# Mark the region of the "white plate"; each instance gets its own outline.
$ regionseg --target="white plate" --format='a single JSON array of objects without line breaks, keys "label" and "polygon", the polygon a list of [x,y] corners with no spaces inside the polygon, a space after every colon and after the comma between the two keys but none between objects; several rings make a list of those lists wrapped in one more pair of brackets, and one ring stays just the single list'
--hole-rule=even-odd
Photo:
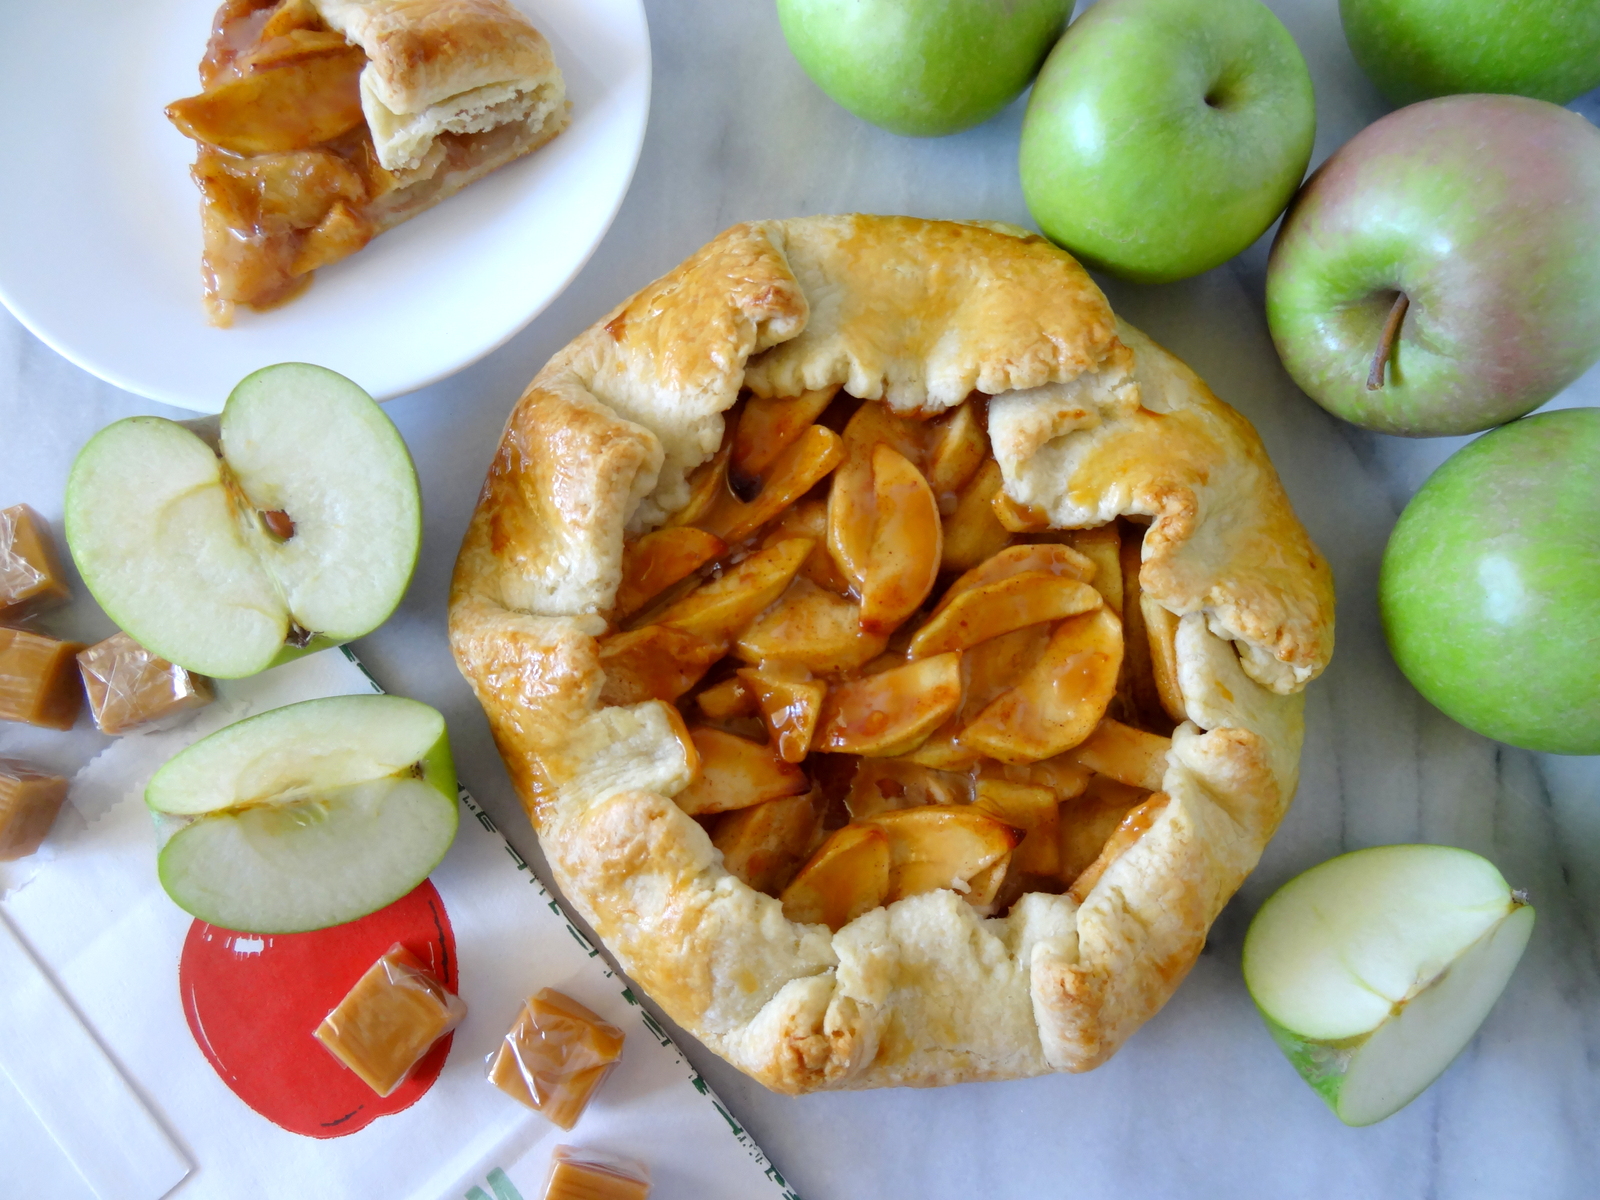
[{"label": "white plate", "polygon": [[194,147],[163,118],[163,105],[198,90],[197,72],[217,0],[55,0],[48,4],[8,5],[0,35],[0,110],[12,115],[0,128],[0,298],[33,333],[74,363],[124,389],[189,410],[217,412],[235,383],[258,367],[281,361],[317,362],[347,375],[380,399],[416,390],[467,365],[501,345],[548,305],[585,264],[619,208],[638,159],[649,109],[651,51],[642,0],[514,0],[549,39],[573,104],[571,126],[553,142],[381,237],[345,262],[320,270],[308,293],[264,315],[241,310],[232,330],[210,328],[201,305],[198,194],[187,174]]}]

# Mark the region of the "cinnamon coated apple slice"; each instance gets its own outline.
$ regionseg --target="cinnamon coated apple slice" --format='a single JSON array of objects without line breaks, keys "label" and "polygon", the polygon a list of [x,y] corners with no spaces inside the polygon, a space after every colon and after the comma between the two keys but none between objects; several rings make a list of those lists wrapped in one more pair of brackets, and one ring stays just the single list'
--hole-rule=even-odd
[{"label": "cinnamon coated apple slice", "polygon": [[1111,718],[1103,719],[1087,740],[1069,752],[1069,757],[1084,766],[1127,785],[1153,790],[1161,788],[1171,747],[1171,739],[1130,727]]},{"label": "cinnamon coated apple slice", "polygon": [[954,497],[975,475],[988,455],[988,441],[975,405],[970,399],[931,424],[931,441],[927,458],[926,476],[935,495],[942,503],[946,496]]},{"label": "cinnamon coated apple slice", "polygon": [[166,115],[185,136],[245,156],[302,150],[321,144],[360,125],[364,120],[358,82],[367,59],[362,49],[338,39],[340,44],[330,43],[278,65],[231,78],[198,95],[181,99],[167,106]]},{"label": "cinnamon coated apple slice", "polygon": [[889,891],[890,851],[888,834],[873,825],[847,825],[835,831],[780,894],[785,918],[801,924],[823,924],[835,932],[862,914],[882,906]]},{"label": "cinnamon coated apple slice", "polygon": [[955,650],[963,650],[1015,630],[1084,613],[1101,605],[1101,597],[1091,585],[1045,571],[1029,571],[963,590],[919,628],[909,644],[909,652],[914,658]]},{"label": "cinnamon coated apple slice", "polygon": [[1020,830],[970,805],[930,805],[882,813],[869,823],[887,834],[890,855],[887,903],[945,887],[967,894],[972,879],[1009,855],[1021,838]]},{"label": "cinnamon coated apple slice", "polygon": [[1110,865],[1140,839],[1160,815],[1170,799],[1166,793],[1156,792],[1127,813],[1107,840],[1094,862],[1073,881],[1068,893],[1079,903],[1083,903]]},{"label": "cinnamon coated apple slice", "polygon": [[660,529],[644,535],[624,548],[622,559],[622,575],[612,609],[612,620],[621,621],[641,609],[671,586],[688,577],[705,564],[721,556],[727,548],[723,540],[700,529],[686,526]]},{"label": "cinnamon coated apple slice", "polygon": [[1019,872],[1055,876],[1060,865],[1059,832],[1060,802],[1052,789],[1035,784],[988,778],[976,782],[973,806],[1007,824],[1026,832],[1013,855],[1013,865]]},{"label": "cinnamon coated apple slice", "polygon": [[1140,599],[1143,619],[1148,634],[1151,672],[1159,701],[1166,714],[1176,723],[1187,719],[1186,708],[1177,674],[1176,634],[1179,618],[1147,593],[1142,593]]},{"label": "cinnamon coated apple slice", "polygon": [[963,593],[1020,574],[1042,572],[1084,582],[1093,581],[1096,567],[1094,563],[1067,545],[1052,543],[1028,543],[1004,548],[963,574],[950,584],[934,611],[938,612]]},{"label": "cinnamon coated apple slice", "polygon": [[864,402],[847,424],[843,435],[845,455],[830,484],[828,516],[828,548],[844,576],[858,592],[864,586],[877,526],[877,512],[873,462],[877,446],[885,444],[913,463],[921,456],[922,431],[914,420],[896,415],[879,402]]},{"label": "cinnamon coated apple slice", "polygon": [[689,500],[683,507],[671,515],[664,524],[665,527],[697,525],[728,490],[728,469],[732,446],[732,437],[727,435],[714,456],[694,469],[688,476]]},{"label": "cinnamon coated apple slice", "polygon": [[962,688],[959,653],[948,653],[913,661],[869,676],[829,687],[813,743],[814,750],[884,757],[903,755],[914,749],[958,707]]},{"label": "cinnamon coated apple slice", "polygon": [[736,718],[759,715],[759,710],[753,696],[743,682],[735,676],[722,681],[703,690],[695,698],[696,704],[708,718],[718,721],[732,720]]},{"label": "cinnamon coated apple slice", "polygon": [[818,674],[836,674],[857,668],[884,653],[888,638],[861,630],[859,604],[819,587],[805,578],[796,579],[779,601],[741,635],[734,651],[748,663],[779,661],[800,665]]},{"label": "cinnamon coated apple slice", "polygon": [[726,653],[725,643],[708,641],[696,635],[669,626],[651,625],[638,630],[613,634],[600,640],[598,647],[600,664],[606,676],[601,696],[602,705],[629,705],[653,699],[671,702],[690,690],[714,663]]},{"label": "cinnamon coated apple slice", "polygon": [[1060,881],[1069,886],[1094,862],[1125,816],[1152,794],[1143,789],[1123,784],[1104,776],[1093,776],[1082,795],[1062,803],[1060,810],[1059,848],[1060,852]]},{"label": "cinnamon coated apple slice", "polygon": [[736,428],[729,466],[729,476],[735,490],[748,493],[759,485],[769,466],[816,421],[838,392],[838,384],[789,397],[749,397],[742,408]]},{"label": "cinnamon coated apple slice", "polygon": [[1066,535],[1068,545],[1093,564],[1094,574],[1088,579],[1101,593],[1108,608],[1120,614],[1123,610],[1122,574],[1120,556],[1120,535],[1115,522],[1088,529],[1069,531]]},{"label": "cinnamon coated apple slice", "polygon": [[786,538],[797,537],[813,538],[817,543],[800,570],[800,575],[824,589],[845,597],[852,592],[852,584],[842,573],[827,547],[828,525],[828,504],[826,500],[813,499],[801,501],[787,508],[763,535],[762,546],[766,547]]},{"label": "cinnamon coated apple slice", "polygon": [[942,550],[942,526],[936,501],[926,479],[913,463],[886,443],[877,445],[872,456],[876,516],[869,558],[861,586],[861,627],[869,633],[890,634],[921,605],[933,588],[940,567]]},{"label": "cinnamon coated apple slice", "polygon": [[966,572],[1010,545],[1013,535],[1001,525],[994,512],[993,501],[1003,487],[1001,468],[994,459],[988,459],[958,497],[954,511],[943,520],[942,570]]},{"label": "cinnamon coated apple slice", "polygon": [[867,758],[860,761],[851,781],[844,803],[853,821],[863,821],[888,811],[931,804],[948,806],[970,802],[972,790],[970,778],[925,766],[906,758]]},{"label": "cinnamon coated apple slice", "polygon": [[1102,606],[1086,614],[1065,619],[1056,627],[1041,659],[1027,671],[1017,685],[998,697],[962,732],[961,742],[1003,762],[1026,763],[1052,757],[1084,741],[1099,723],[1115,693],[1123,653],[1120,621]]},{"label": "cinnamon coated apple slice", "polygon": [[805,671],[797,679],[792,671],[775,667],[764,669],[744,668],[736,674],[752,695],[781,758],[787,763],[800,763],[807,756],[828,686],[821,681],[811,680]]},{"label": "cinnamon coated apple slice", "polygon": [[760,613],[776,600],[788,586],[814,544],[808,539],[788,539],[751,555],[729,570],[719,579],[707,582],[670,606],[657,617],[655,622],[694,634],[709,642],[720,642],[725,646],[746,629]]},{"label": "cinnamon coated apple slice", "polygon": [[722,815],[712,830],[712,843],[722,853],[724,868],[757,891],[776,896],[794,875],[810,849],[819,826],[814,794],[804,793],[768,801]]},{"label": "cinnamon coated apple slice", "polygon": [[730,488],[724,489],[710,508],[695,524],[731,544],[738,543],[778,516],[835,468],[843,457],[842,442],[838,434],[822,426],[811,425],[803,430],[799,438],[772,463],[766,481],[750,501],[743,500]]},{"label": "cinnamon coated apple slice", "polygon": [[711,728],[697,727],[688,731],[700,761],[699,770],[688,786],[676,795],[675,800],[679,807],[692,816],[726,812],[783,797],[803,793],[809,789],[809,781],[800,769],[782,760],[774,747]]}]

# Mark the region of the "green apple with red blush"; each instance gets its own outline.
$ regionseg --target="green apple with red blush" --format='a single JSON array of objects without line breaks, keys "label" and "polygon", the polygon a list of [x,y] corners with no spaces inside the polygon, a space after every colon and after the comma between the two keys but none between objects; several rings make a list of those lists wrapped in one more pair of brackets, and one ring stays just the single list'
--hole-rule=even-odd
[{"label": "green apple with red blush", "polygon": [[1523,418],[1467,444],[1436,471],[1408,504],[1389,540],[1380,573],[1379,598],[1384,627],[1395,661],[1423,696],[1452,718],[1485,736],[1528,749],[1574,755],[1600,755],[1600,672],[1595,663],[1600,640],[1600,408],[1573,408]]},{"label": "green apple with red blush", "polygon": [[1286,370],[1309,396],[1337,416],[1380,432],[1412,436],[1465,434],[1505,423],[1548,401],[1600,358],[1600,133],[1579,115],[1541,101],[1507,95],[1470,95],[1426,101],[1383,117],[1347,142],[1307,182],[1285,216],[1269,258],[1266,298],[1270,330]]}]

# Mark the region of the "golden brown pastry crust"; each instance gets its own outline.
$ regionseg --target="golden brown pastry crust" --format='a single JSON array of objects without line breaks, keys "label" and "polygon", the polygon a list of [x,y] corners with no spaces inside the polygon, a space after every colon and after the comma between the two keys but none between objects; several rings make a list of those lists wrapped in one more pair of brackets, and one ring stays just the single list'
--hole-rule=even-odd
[{"label": "golden brown pastry crust", "polygon": [[[684,1027],[762,1083],[785,1092],[1007,1078],[1097,1066],[1169,997],[1202,948],[1209,925],[1256,861],[1294,792],[1301,733],[1300,691],[1331,653],[1332,591],[1327,568],[1295,519],[1254,432],[1176,360],[1115,318],[1080,266],[1040,238],[1003,228],[898,218],[830,217],[736,226],[578,337],[539,373],[514,410],[464,542],[451,589],[451,638],[458,663],[478,695],[561,888],[637,981]],[[714,452],[740,387],[776,396],[837,383],[906,411],[935,412],[992,387],[991,435],[1012,499],[1088,526],[1128,513],[1154,516],[1141,578],[1149,594],[1178,615],[1177,674],[1189,720],[1175,734],[1160,806],[1147,831],[1119,853],[1108,847],[1084,896],[1027,894],[1001,919],[984,919],[949,890],[915,896],[862,916],[835,933],[785,920],[780,904],[726,873],[705,831],[670,800],[692,775],[666,703],[600,708],[601,670],[595,643],[619,579],[623,531],[656,525],[687,500],[684,473]]]}]

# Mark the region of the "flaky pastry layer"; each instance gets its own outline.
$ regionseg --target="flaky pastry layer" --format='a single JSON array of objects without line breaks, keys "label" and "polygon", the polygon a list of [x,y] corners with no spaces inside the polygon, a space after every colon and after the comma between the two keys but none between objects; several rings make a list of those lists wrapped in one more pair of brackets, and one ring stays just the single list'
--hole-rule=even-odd
[{"label": "flaky pastry layer", "polygon": [[[1255,863],[1293,795],[1302,733],[1300,689],[1323,668],[1332,649],[1332,584],[1326,565],[1298,523],[1253,429],[1174,358],[1116,318],[1084,270],[1042,238],[999,226],[849,215],[737,225],[583,333],[539,372],[512,413],[463,543],[451,589],[451,638],[564,892],[633,977],[687,1030],[767,1086],[786,1092],[1011,1078],[1098,1066],[1167,1000],[1198,955],[1211,923]],[[1146,592],[1178,616],[1177,677],[1190,719],[1177,729],[1162,788],[1169,802],[1084,896],[1027,894],[1002,918],[984,919],[950,890],[915,896],[865,914],[838,931],[787,921],[780,904],[726,872],[704,829],[671,801],[692,776],[669,704],[602,707],[598,638],[618,583],[624,532],[655,526],[687,501],[686,473],[715,452],[740,389],[775,397],[834,384],[904,412],[939,413],[979,390],[990,394],[990,436],[1011,500],[1055,526],[1094,526],[1128,514],[1153,517],[1140,578]]]}]

